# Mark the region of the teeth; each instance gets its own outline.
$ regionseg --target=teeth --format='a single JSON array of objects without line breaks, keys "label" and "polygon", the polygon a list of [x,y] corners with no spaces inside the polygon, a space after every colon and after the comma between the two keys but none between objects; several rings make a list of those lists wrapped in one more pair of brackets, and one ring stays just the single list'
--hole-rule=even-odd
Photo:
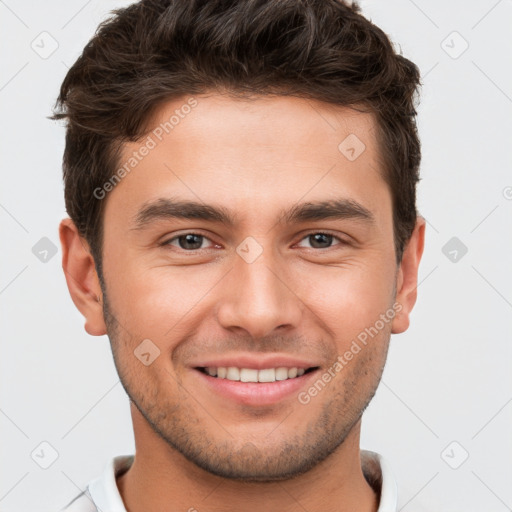
[{"label": "teeth", "polygon": [[245,382],[258,382],[258,370],[256,369],[241,369],[240,372],[240,381]]},{"label": "teeth", "polygon": [[258,381],[261,382],[275,382],[275,369],[271,368],[269,369],[262,369],[258,371]]},{"label": "teeth", "polygon": [[288,377],[288,372],[287,368],[283,367],[280,367],[276,369],[275,376],[276,380],[286,380]]},{"label": "teeth", "polygon": [[205,370],[208,375],[215,377],[228,379],[229,380],[245,382],[271,382],[280,381],[302,376],[305,372],[305,368],[300,368],[294,367],[290,368],[282,367],[262,369],[261,370],[245,368],[229,367],[207,367]]},{"label": "teeth", "polygon": [[229,380],[238,381],[240,380],[240,370],[236,367],[228,367],[227,370],[226,378]]}]

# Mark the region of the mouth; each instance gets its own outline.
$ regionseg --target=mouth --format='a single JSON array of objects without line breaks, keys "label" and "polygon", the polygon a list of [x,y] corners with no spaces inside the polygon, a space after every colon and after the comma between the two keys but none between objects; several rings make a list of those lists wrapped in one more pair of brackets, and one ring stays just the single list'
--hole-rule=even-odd
[{"label": "mouth", "polygon": [[280,367],[259,369],[249,368],[227,367],[213,367],[196,367],[195,369],[211,377],[219,379],[224,379],[237,382],[254,383],[270,383],[278,381],[283,381],[291,379],[295,379],[318,369],[319,367],[302,368],[294,367]]},{"label": "mouth", "polygon": [[277,367],[256,369],[252,368],[199,366],[194,368],[194,373],[202,380],[198,389],[204,389],[208,393],[218,397],[226,398],[236,404],[255,406],[270,406],[281,402],[286,399],[298,398],[299,392],[313,380],[320,370],[319,366],[303,368],[295,367]]}]

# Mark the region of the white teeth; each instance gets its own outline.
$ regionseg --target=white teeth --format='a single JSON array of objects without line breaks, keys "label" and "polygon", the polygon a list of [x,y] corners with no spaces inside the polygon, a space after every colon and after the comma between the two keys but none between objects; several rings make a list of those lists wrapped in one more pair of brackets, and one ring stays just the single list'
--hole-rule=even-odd
[{"label": "white teeth", "polygon": [[226,378],[229,380],[238,381],[240,380],[240,370],[236,367],[228,367],[227,370]]},{"label": "white teeth", "polygon": [[305,372],[305,368],[299,368],[295,367],[289,368],[285,367],[269,368],[259,370],[255,369],[231,367],[206,367],[205,369],[207,374],[213,377],[224,378],[228,380],[246,382],[271,382],[280,381],[302,376]]},{"label": "white teeth", "polygon": [[276,369],[276,380],[286,380],[288,377],[288,369],[284,367],[279,367],[277,368]]},{"label": "white teeth", "polygon": [[263,369],[259,370],[258,375],[258,381],[261,382],[273,382],[276,380],[275,377],[275,369],[271,368],[267,369]]},{"label": "white teeth", "polygon": [[256,369],[245,369],[245,368],[240,370],[240,381],[245,382],[258,382],[258,370]]}]

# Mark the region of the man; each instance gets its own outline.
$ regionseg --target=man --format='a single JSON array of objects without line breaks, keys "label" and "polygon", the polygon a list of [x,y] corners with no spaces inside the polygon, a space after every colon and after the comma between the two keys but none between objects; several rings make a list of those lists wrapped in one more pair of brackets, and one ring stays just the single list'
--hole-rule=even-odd
[{"label": "man", "polygon": [[359,7],[332,0],[249,0],[231,1],[149,0],[130,5],[102,24],[64,80],[54,117],[67,119],[64,171],[67,218],[60,225],[64,269],[72,300],[83,315],[88,334],[109,336],[117,371],[130,400],[136,447],[136,456],[118,456],[64,509],[68,511],[287,511],[388,512],[397,510],[396,484],[383,457],[359,447],[362,414],[376,392],[384,367],[391,334],[406,331],[416,298],[418,268],[423,249],[425,222],[416,212],[415,195],[420,158],[414,103],[419,81],[418,67],[394,51],[386,35],[360,14]]}]

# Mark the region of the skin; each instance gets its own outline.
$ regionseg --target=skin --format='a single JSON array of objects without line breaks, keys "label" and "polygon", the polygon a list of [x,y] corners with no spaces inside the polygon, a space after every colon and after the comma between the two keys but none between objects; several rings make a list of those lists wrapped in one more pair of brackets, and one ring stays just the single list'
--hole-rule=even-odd
[{"label": "skin", "polygon": [[[362,413],[375,393],[384,367],[391,334],[405,332],[416,297],[418,267],[423,252],[425,221],[420,216],[399,266],[395,260],[390,190],[381,176],[373,115],[315,101],[281,96],[242,100],[216,94],[195,97],[198,105],[105,197],[103,261],[104,290],[100,284],[89,248],[68,218],[60,226],[64,270],[72,299],[85,318],[85,331],[96,336],[108,333],[121,381],[130,398],[137,455],[131,469],[116,481],[129,512],[149,510],[248,511],[290,512],[300,507],[309,511],[377,511],[379,501],[362,473],[359,444]],[[307,404],[300,403],[295,394],[270,407],[239,404],[215,394],[189,365],[201,358],[241,353],[290,355],[317,362],[324,374],[360,334],[395,304],[400,304],[402,310]],[[147,201],[169,197],[193,200],[231,209],[237,222],[232,226],[201,220],[161,219],[134,230],[134,216]],[[300,202],[339,199],[355,200],[374,214],[373,224],[355,218],[309,221],[298,224],[279,224],[280,212]],[[337,147],[350,134],[355,134],[367,147],[355,161],[349,161]],[[147,367],[132,354],[143,339],[151,339],[161,354]],[[249,264],[235,250],[248,237],[253,237],[262,249],[261,255]],[[152,121],[153,127],[166,120],[188,100],[183,98],[162,105]],[[204,235],[191,250],[175,237],[189,232]],[[335,236],[316,245],[311,235],[327,230]],[[124,146],[122,164],[142,143],[130,143]],[[173,238],[172,245],[158,245]]]}]

